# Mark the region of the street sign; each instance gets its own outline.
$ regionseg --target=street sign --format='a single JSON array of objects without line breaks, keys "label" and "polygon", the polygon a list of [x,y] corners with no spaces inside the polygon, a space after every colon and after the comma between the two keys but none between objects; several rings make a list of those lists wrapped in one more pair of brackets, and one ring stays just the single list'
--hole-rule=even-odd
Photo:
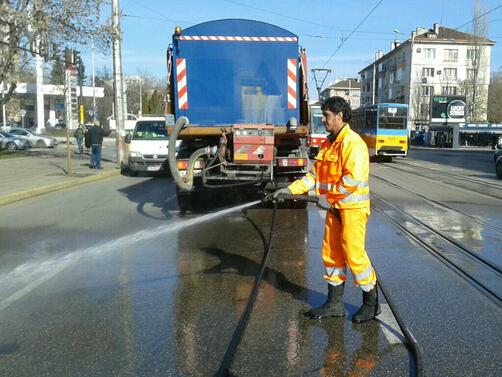
[{"label": "street sign", "polygon": [[466,97],[460,96],[431,96],[430,117],[430,123],[465,123],[467,110],[466,101]]},{"label": "street sign", "polygon": [[22,109],[20,111],[20,116],[23,117],[26,115],[26,110]]}]

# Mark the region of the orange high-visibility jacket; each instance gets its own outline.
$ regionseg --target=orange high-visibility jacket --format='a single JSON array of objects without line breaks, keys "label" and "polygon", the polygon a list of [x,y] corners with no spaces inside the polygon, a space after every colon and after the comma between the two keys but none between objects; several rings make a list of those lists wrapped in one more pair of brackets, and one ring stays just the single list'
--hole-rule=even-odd
[{"label": "orange high-visibility jacket", "polygon": [[366,208],[370,206],[368,181],[369,171],[369,157],[366,144],[358,134],[351,130],[347,123],[339,133],[333,143],[326,139],[315,159],[315,163],[311,170],[302,178],[292,183],[289,187],[292,194],[299,195],[314,189],[317,195],[326,195],[327,199],[334,207],[339,209]]}]

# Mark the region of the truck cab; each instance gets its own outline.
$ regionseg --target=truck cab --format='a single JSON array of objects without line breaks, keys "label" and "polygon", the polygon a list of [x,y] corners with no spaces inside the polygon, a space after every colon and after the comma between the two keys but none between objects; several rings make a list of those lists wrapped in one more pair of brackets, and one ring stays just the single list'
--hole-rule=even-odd
[{"label": "truck cab", "polygon": [[134,128],[133,132],[126,136],[126,143],[129,144],[128,153],[128,168],[131,175],[136,175],[140,172],[157,172],[163,170],[168,154],[168,135],[164,117],[152,118],[142,118],[138,119]]}]

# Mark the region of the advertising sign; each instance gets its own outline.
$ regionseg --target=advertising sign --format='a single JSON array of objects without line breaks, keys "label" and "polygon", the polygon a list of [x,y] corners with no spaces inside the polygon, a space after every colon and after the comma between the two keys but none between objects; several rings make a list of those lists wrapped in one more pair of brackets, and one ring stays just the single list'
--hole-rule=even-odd
[{"label": "advertising sign", "polygon": [[462,96],[432,96],[430,110],[431,108],[430,121],[432,123],[439,123],[443,124],[448,123],[465,123],[467,114],[466,98]]}]

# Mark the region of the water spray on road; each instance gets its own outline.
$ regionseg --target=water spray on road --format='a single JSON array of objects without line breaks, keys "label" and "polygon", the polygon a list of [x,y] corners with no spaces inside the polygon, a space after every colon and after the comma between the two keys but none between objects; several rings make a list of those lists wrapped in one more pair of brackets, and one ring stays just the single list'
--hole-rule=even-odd
[{"label": "water spray on road", "polygon": [[[96,256],[122,249],[127,246],[168,234],[177,232],[186,228],[212,220],[259,204],[261,200],[251,202],[218,211],[187,219],[185,218],[156,227],[152,229],[144,230],[115,239],[108,242],[82,249],[60,256],[51,258],[43,261],[35,260],[24,263],[8,273],[0,277],[0,286],[2,289],[0,292],[0,311],[6,308],[31,292],[47,281],[51,279],[61,272],[76,265],[83,257]],[[18,288],[21,284],[22,288]]]}]

